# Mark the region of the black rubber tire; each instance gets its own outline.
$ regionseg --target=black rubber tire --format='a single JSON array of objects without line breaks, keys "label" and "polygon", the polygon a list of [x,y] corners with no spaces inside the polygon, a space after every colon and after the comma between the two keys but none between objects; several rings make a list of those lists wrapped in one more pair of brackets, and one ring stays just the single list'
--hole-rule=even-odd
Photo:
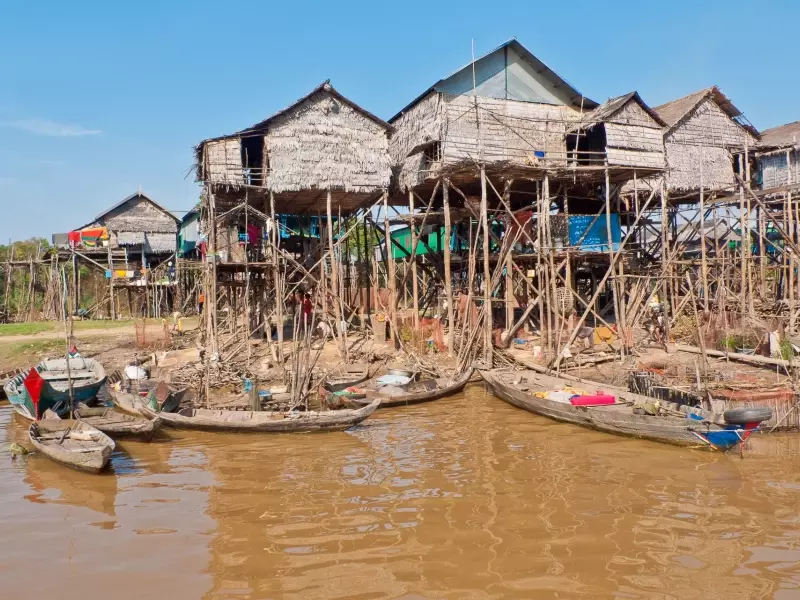
[{"label": "black rubber tire", "polygon": [[762,422],[770,420],[773,415],[772,409],[767,407],[751,407],[747,408],[743,408],[731,409],[724,412],[723,416],[727,424],[742,425],[751,423]]}]

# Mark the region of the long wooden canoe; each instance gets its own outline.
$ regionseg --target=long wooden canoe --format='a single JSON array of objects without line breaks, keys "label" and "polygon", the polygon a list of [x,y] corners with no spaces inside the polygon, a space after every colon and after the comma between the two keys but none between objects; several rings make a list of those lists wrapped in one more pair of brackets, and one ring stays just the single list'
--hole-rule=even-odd
[{"label": "long wooden canoe", "polygon": [[533,371],[481,370],[481,375],[494,395],[519,408],[559,421],[591,428],[604,432],[684,446],[701,446],[709,449],[728,450],[748,438],[754,429],[731,425],[724,425],[724,417],[703,410],[669,402],[658,401],[667,414],[655,416],[646,413],[640,408],[646,403],[655,401],[617,388],[605,387],[605,391],[616,396],[617,404],[601,406],[574,406],[570,403],[539,397],[537,393],[556,391],[569,387],[588,387],[589,383],[582,384],[545,375]]},{"label": "long wooden canoe", "polygon": [[94,473],[98,473],[107,466],[115,446],[113,440],[105,434],[85,422],[59,419],[45,419],[30,424],[29,437],[32,445],[45,456],[66,466],[79,470]]},{"label": "long wooden canoe", "polygon": [[161,419],[157,416],[152,420],[142,416],[135,416],[115,411],[107,407],[90,408],[82,407],[74,411],[74,415],[77,420],[87,423],[114,439],[122,437],[135,439],[148,442],[152,440],[155,433],[161,426]]},{"label": "long wooden canoe", "polygon": [[375,380],[367,383],[362,389],[365,397],[348,399],[347,403],[351,406],[362,406],[375,400],[380,400],[380,409],[412,405],[437,400],[460,392],[466,385],[473,373],[473,369],[468,369],[457,376],[426,379],[410,383],[402,388],[391,386],[378,387]]},{"label": "long wooden canoe", "polygon": [[180,410],[176,413],[156,413],[146,406],[142,405],[139,410],[146,416],[151,417],[160,416],[166,426],[181,429],[230,432],[254,432],[271,433],[325,431],[346,429],[363,421],[373,413],[381,402],[377,400],[358,410],[316,411],[286,411],[282,412],[221,410],[186,408]]}]

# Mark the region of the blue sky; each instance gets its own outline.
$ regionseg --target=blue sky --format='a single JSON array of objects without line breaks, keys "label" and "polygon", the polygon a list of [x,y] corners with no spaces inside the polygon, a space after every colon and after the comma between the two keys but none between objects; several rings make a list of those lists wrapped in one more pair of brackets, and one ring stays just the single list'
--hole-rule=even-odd
[{"label": "blue sky", "polygon": [[140,187],[171,211],[186,211],[196,203],[199,189],[187,173],[192,164],[192,146],[202,139],[242,129],[296,100],[328,77],[337,89],[380,117],[387,118],[445,74],[470,61],[471,39],[478,56],[514,36],[580,91],[598,101],[636,89],[653,106],[716,83],[759,129],[800,119],[797,25],[800,21],[800,3],[784,0],[758,3],[738,0],[559,2],[349,2],[127,1],[0,0],[0,242],[76,228]]}]

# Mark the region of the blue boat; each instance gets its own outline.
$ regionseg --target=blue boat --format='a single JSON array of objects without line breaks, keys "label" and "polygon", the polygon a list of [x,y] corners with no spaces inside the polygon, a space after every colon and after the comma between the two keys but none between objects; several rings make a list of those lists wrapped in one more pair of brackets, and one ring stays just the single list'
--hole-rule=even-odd
[{"label": "blue boat", "polygon": [[68,370],[66,358],[44,360],[31,368],[36,370],[43,381],[37,407],[24,383],[31,370],[24,371],[7,382],[4,387],[7,398],[17,413],[29,420],[39,420],[46,410],[52,410],[62,417],[69,415],[70,405],[69,385],[71,380],[73,392],[73,399],[75,406],[79,402],[87,402],[94,399],[106,381],[106,374],[102,365],[92,358],[69,358]]}]

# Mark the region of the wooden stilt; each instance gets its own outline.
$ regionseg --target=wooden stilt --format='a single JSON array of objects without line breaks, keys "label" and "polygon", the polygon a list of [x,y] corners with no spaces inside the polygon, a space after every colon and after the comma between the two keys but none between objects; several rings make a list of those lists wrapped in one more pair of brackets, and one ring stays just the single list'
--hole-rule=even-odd
[{"label": "wooden stilt", "polygon": [[395,265],[393,257],[393,251],[389,219],[388,200],[388,192],[384,190],[383,199],[384,225],[384,235],[386,248],[387,274],[387,285],[389,292],[389,306],[390,334],[389,338],[392,343],[396,343],[396,336],[398,332],[396,330],[397,323],[396,319],[397,291],[396,284]]},{"label": "wooden stilt", "polygon": [[275,212],[274,193],[270,190],[269,196],[270,202],[270,217],[272,221],[271,247],[273,278],[275,291],[276,311],[277,347],[277,358],[280,365],[284,365],[284,350],[283,346],[284,338],[284,320],[283,303],[284,305],[283,288],[279,264],[278,251],[280,240],[280,234],[279,227]]},{"label": "wooden stilt", "polygon": [[609,259],[609,268],[612,272],[610,282],[612,293],[612,298],[615,314],[615,322],[617,325],[618,332],[621,336],[623,341],[622,348],[622,355],[624,358],[625,352],[625,332],[621,330],[621,324],[620,322],[621,314],[617,275],[613,260],[614,256],[613,239],[611,220],[611,196],[610,177],[607,163],[605,169],[605,198],[606,212],[607,240]]},{"label": "wooden stilt", "polygon": [[447,335],[447,340],[448,356],[452,357],[454,354],[454,333],[455,327],[454,316],[452,278],[451,269],[451,219],[449,199],[449,181],[445,178],[442,183],[444,219],[444,264],[445,290],[447,306],[447,320],[448,324]]},{"label": "wooden stilt", "polygon": [[[509,248],[506,258],[504,285],[505,291],[505,322],[504,327],[507,335],[510,335],[510,330],[514,322],[514,305],[515,301],[513,285],[513,248]],[[506,204],[510,204],[510,196],[511,180],[507,179],[504,184],[503,196]]]},{"label": "wooden stilt", "polygon": [[[789,319],[788,330],[794,332],[795,328],[795,268],[796,264],[795,259],[795,253],[788,248],[784,247],[784,253],[788,255],[788,295],[789,309]],[[792,192],[788,191],[786,195],[786,203],[787,207],[786,218],[788,222],[787,232],[793,242],[795,237],[795,221],[793,213],[793,205]],[[792,180],[791,150],[787,150],[786,154],[787,168],[787,184],[791,186]]]},{"label": "wooden stilt", "polygon": [[484,282],[484,304],[486,312],[485,319],[485,361],[487,367],[491,367],[493,354],[492,345],[492,291],[490,260],[490,237],[488,215],[486,178],[485,167],[481,166],[480,174],[481,186],[481,224],[483,228],[483,260]]},{"label": "wooden stilt", "polygon": [[[415,330],[419,329],[419,292],[417,268],[417,259],[414,254],[411,259],[412,296],[413,308],[412,318]],[[410,189],[408,194],[409,210],[411,216],[410,225],[410,233],[411,247],[416,249],[417,243],[417,238],[418,234],[416,226],[414,199],[414,193]]]}]

